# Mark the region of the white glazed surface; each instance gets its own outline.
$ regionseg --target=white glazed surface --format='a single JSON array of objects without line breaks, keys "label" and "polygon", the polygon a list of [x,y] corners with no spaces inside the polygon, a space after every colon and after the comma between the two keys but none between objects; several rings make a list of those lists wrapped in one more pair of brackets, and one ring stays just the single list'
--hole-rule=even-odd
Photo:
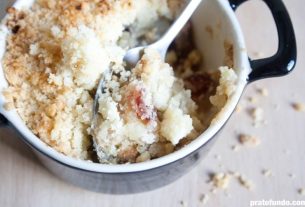
[{"label": "white glazed surface", "polygon": [[[200,147],[216,134],[226,122],[234,110],[243,91],[247,83],[247,79],[250,69],[248,58],[245,48],[245,44],[241,30],[234,13],[226,0],[203,0],[203,3],[197,11],[193,19],[196,41],[199,48],[203,53],[207,62],[206,67],[211,68],[216,68],[222,65],[221,61],[224,55],[223,50],[223,43],[224,39],[233,41],[234,49],[234,67],[237,71],[239,78],[236,91],[222,111],[217,121],[213,124],[198,138],[180,150],[163,157],[153,160],[147,162],[127,165],[107,165],[78,160],[66,156],[56,151],[44,143],[29,130],[15,111],[8,111],[4,110],[3,105],[5,102],[4,98],[0,93],[0,113],[4,115],[23,136],[25,140],[41,152],[53,158],[58,161],[67,165],[89,171],[110,173],[125,172],[132,172],[146,170],[158,167],[172,162],[186,156]],[[214,39],[210,39],[207,33],[204,30],[208,24],[214,28],[220,20],[224,29]],[[5,41],[8,31],[5,26],[1,25],[0,30],[0,60],[5,52]],[[29,8],[33,1],[25,0],[19,0],[13,6],[17,8]],[[2,65],[0,65],[0,90],[8,86],[3,73]]]}]

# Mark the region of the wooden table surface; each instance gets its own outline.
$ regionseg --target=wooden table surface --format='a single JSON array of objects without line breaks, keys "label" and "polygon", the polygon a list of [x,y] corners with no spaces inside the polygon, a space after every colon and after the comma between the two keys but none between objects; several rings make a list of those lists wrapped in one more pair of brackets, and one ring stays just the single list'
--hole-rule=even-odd
[{"label": "wooden table surface", "polygon": [[[210,153],[201,163],[189,173],[169,186],[150,192],[133,195],[115,196],[95,193],[75,187],[58,179],[42,167],[31,151],[25,146],[12,129],[6,128],[0,129],[0,207],[13,206],[101,206],[105,207],[130,206],[134,207],[141,206],[183,206],[180,202],[189,207],[202,206],[217,207],[215,206],[242,207],[249,206],[250,200],[284,200],[305,200],[305,195],[298,194],[298,189],[305,188],[305,112],[297,112],[290,105],[295,102],[305,103],[305,30],[305,1],[297,0],[285,0],[294,24],[298,43],[298,63],[295,71],[287,77],[264,80],[251,84],[246,91],[241,103],[242,107],[241,113],[235,113],[223,131],[219,139]],[[253,56],[266,56],[271,55],[276,51],[277,45],[276,30],[270,13],[263,3],[257,0],[253,0],[243,5],[237,13],[245,34],[249,52]],[[230,171],[237,171],[253,182],[254,188],[250,191],[240,185],[235,179],[231,179],[228,190],[218,190],[214,193],[210,193],[211,185],[207,181],[211,172],[227,172]],[[237,138],[238,133],[246,133],[259,137],[262,142],[258,147],[245,147],[239,145]],[[251,118],[248,112],[252,107],[261,107],[264,111],[264,116],[266,124],[257,128],[253,127]],[[202,193],[210,195],[208,202],[204,205],[198,200]],[[257,88],[267,88],[269,93],[266,98],[257,92]],[[0,0],[0,6],[2,13],[7,4],[7,0]],[[272,172],[272,177],[264,176],[262,172],[265,168]],[[234,145],[240,146],[238,152],[231,149]],[[254,101],[249,101],[249,97],[254,97]]]}]

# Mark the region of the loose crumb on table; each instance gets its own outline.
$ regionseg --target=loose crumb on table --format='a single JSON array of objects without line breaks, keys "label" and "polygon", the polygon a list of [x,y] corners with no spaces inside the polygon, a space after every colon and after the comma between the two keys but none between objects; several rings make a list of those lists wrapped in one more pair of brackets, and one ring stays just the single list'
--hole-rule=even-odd
[{"label": "loose crumb on table", "polygon": [[262,108],[258,107],[257,107],[255,108],[254,108],[251,110],[250,111],[251,118],[253,119],[253,123],[254,127],[257,127],[255,128],[259,127],[262,123],[263,125],[264,119],[264,110]]},{"label": "loose crumb on table", "polygon": [[266,177],[271,177],[273,175],[271,170],[269,169],[264,169],[262,172],[262,174]]},{"label": "loose crumb on table", "polygon": [[253,182],[245,177],[246,176],[240,175],[238,178],[238,180],[241,186],[245,187],[246,189],[250,190],[254,188]]},{"label": "loose crumb on table", "polygon": [[267,97],[269,94],[269,92],[267,88],[258,88],[257,91],[259,94],[265,97]]},{"label": "loose crumb on table", "polygon": [[240,143],[241,144],[245,146],[249,146],[254,147],[258,146],[261,142],[259,138],[251,135],[244,134],[240,134],[238,138],[238,139]]},{"label": "loose crumb on table", "polygon": [[227,189],[230,182],[231,176],[229,174],[225,173],[216,173],[211,176],[211,182],[212,182],[214,187],[218,189]]},{"label": "loose crumb on table", "polygon": [[199,199],[200,203],[205,204],[209,201],[210,196],[207,194],[201,194]]},{"label": "loose crumb on table", "polygon": [[299,190],[298,188],[298,192],[299,194],[304,196],[305,194],[305,189],[304,188],[300,188]]},{"label": "loose crumb on table", "polygon": [[304,112],[305,110],[305,104],[297,102],[296,103],[292,103],[292,106],[295,111],[300,112]]}]

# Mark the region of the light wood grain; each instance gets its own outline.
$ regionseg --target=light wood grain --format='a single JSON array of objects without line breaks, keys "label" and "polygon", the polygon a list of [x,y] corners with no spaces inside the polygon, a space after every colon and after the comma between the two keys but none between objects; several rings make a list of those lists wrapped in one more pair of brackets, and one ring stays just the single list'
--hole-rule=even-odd
[{"label": "light wood grain", "polygon": [[[134,195],[118,196],[107,195],[90,192],[67,184],[56,178],[40,165],[31,152],[11,129],[0,129],[0,206],[84,206],[88,207],[93,206],[113,207],[122,206],[181,206],[180,201],[185,201],[190,207],[203,206],[199,201],[200,194],[209,192],[211,186],[206,183],[209,172],[225,172],[229,170],[240,172],[253,181],[255,187],[251,192],[241,186],[233,179],[227,192],[220,190],[215,194],[211,194],[206,206],[213,207],[217,206],[240,207],[249,206],[249,200],[268,199],[305,200],[305,196],[298,195],[297,189],[301,187],[305,188],[305,113],[297,112],[292,109],[291,103],[296,101],[305,103],[305,95],[304,91],[305,83],[305,30],[304,24],[305,16],[305,1],[295,0],[285,0],[295,26],[298,43],[299,55],[298,65],[294,73],[286,77],[260,81],[249,86],[242,100],[243,111],[234,115],[223,131],[220,138],[211,152],[196,168],[179,180],[172,184],[161,189],[146,193]],[[262,52],[266,55],[271,55],[277,48],[275,28],[270,14],[264,5],[258,1],[253,0],[243,6],[237,13],[243,28],[250,53]],[[231,151],[231,146],[237,144],[237,133],[247,133],[261,137],[262,144],[256,148],[242,148],[237,152]],[[264,109],[267,124],[258,128],[253,128],[251,119],[246,110],[258,105]],[[257,87],[267,87],[270,95],[266,97],[258,95],[256,91]],[[274,175],[270,178],[263,176],[261,172],[264,169],[270,169]],[[258,104],[252,104],[247,100],[251,95],[258,98]],[[0,4],[2,12],[7,1],[1,0]],[[294,174],[295,178],[289,177],[290,172]],[[215,155],[220,155],[220,159],[215,159]]]}]

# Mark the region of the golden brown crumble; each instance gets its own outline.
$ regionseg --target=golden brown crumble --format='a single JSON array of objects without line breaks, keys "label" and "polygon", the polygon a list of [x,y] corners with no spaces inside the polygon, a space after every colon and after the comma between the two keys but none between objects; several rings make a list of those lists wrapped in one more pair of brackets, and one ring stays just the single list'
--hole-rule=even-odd
[{"label": "golden brown crumble", "polygon": [[[86,24],[95,27],[94,23],[98,15],[101,18],[115,12],[110,1],[80,1],[64,0],[54,1],[38,0],[30,10],[19,11],[12,7],[7,10],[9,15],[5,25],[13,32],[7,38],[7,51],[3,59],[3,64],[6,77],[10,85],[3,93],[7,100],[6,109],[16,108],[21,117],[32,131],[37,135],[45,142],[59,151],[69,155],[86,159],[87,155],[86,151],[89,146],[89,134],[86,132],[90,125],[89,120],[79,122],[78,130],[80,134],[84,134],[85,138],[79,144],[66,142],[66,139],[71,139],[63,134],[54,135],[52,132],[54,128],[59,128],[61,122],[72,122],[76,121],[78,115],[72,110],[78,110],[79,113],[86,108],[91,108],[92,98],[85,94],[89,92],[83,91],[77,99],[80,100],[72,106],[68,106],[69,96],[79,90],[76,86],[58,86],[49,81],[50,77],[59,70],[58,65],[62,60],[61,42],[60,38],[53,38],[50,30],[55,26],[60,29],[63,34],[71,27],[81,24]],[[132,5],[131,1],[127,0],[121,1],[122,8],[128,10]],[[81,96],[87,96],[87,103],[81,103]],[[39,53],[36,54],[33,48],[39,43]],[[55,136],[63,136],[62,139],[56,140]],[[77,150],[75,144],[80,146]],[[60,131],[56,133],[64,133]]]}]

